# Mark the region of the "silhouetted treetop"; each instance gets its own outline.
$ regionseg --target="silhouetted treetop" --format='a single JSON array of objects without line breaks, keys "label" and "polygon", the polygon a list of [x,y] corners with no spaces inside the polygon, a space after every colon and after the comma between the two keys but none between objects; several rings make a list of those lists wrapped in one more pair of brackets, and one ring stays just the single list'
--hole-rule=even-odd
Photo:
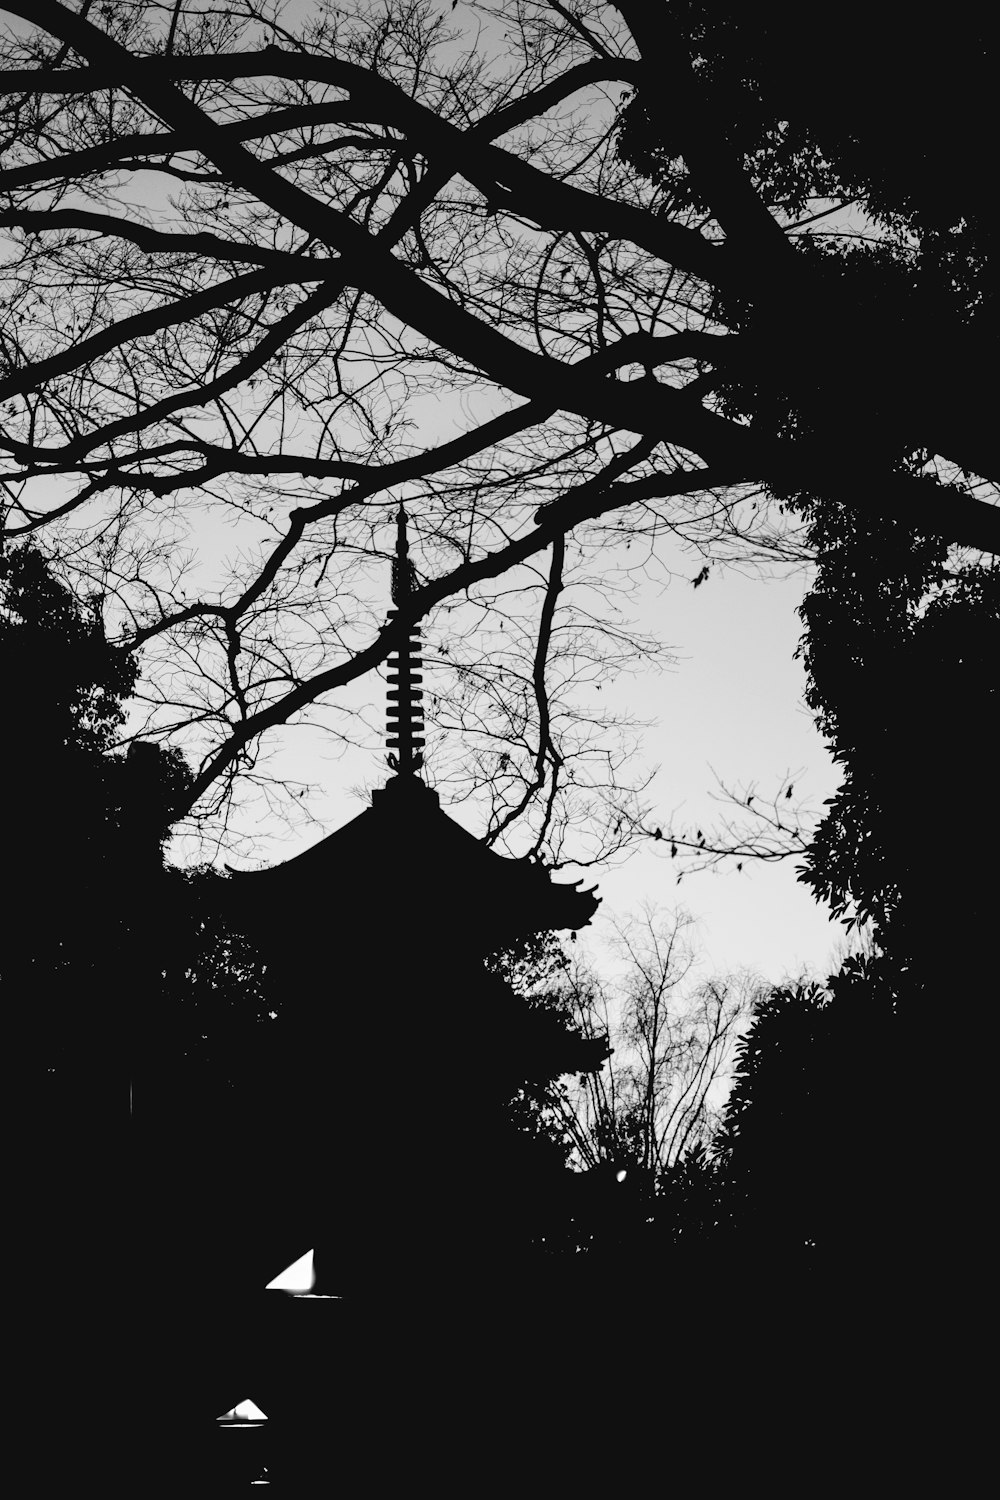
[{"label": "silhouetted treetop", "polygon": [[[663,54],[680,93],[640,86],[624,111],[618,150],[660,188],[667,212],[685,204],[722,222],[731,280],[719,283],[715,311],[732,330],[714,385],[725,409],[798,446],[828,440],[830,477],[846,455],[860,486],[879,474],[924,475],[935,452],[969,472],[995,477],[996,462],[985,435],[984,359],[996,332],[996,306],[989,266],[992,224],[980,190],[978,143],[987,134],[989,56],[984,19],[977,7],[961,6],[950,20],[932,87],[920,86],[925,39],[888,10],[852,4],[839,10],[833,28],[818,13],[805,16],[781,1],[748,8],[712,2],[620,7],[648,48],[661,26]],[[777,493],[838,497],[836,483],[800,484],[776,465],[770,473]],[[946,536],[918,492],[904,524]],[[783,214],[803,221],[799,235],[776,232]],[[927,374],[948,364],[956,380],[946,386]],[[843,233],[816,233],[838,213]]]}]

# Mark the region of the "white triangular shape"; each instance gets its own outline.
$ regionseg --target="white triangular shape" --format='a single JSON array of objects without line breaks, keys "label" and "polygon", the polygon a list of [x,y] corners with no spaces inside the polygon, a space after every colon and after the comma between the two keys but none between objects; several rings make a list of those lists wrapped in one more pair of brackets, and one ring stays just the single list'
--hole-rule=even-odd
[{"label": "white triangular shape", "polygon": [[314,1251],[310,1249],[267,1284],[266,1289],[297,1293],[309,1293],[315,1284]]},{"label": "white triangular shape", "polygon": [[268,1420],[266,1415],[250,1398],[242,1401],[225,1413],[220,1416],[217,1420],[221,1422],[256,1422]]}]

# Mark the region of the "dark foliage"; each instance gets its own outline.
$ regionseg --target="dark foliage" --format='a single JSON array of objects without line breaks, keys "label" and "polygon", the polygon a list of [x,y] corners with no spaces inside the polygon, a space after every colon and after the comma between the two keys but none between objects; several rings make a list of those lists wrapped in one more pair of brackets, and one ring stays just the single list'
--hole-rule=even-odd
[{"label": "dark foliage", "polygon": [[8,888],[7,920],[16,940],[3,945],[3,982],[24,1043],[23,1065],[33,1076],[66,1082],[88,1066],[105,1067],[117,1056],[121,1087],[127,1085],[126,1042],[132,1012],[140,1010],[155,972],[142,938],[161,900],[162,846],[190,777],[178,753],[135,743],[126,755],[116,748],[125,718],[123,704],[135,677],[130,659],[107,644],[101,623],[99,598],[78,603],[33,550],[24,546],[0,557],[0,665],[11,711],[2,751],[3,784],[7,789],[7,843],[16,873]]},{"label": "dark foliage", "polygon": [[815,585],[801,610],[807,629],[803,648],[810,679],[808,698],[845,778],[814,838],[802,876],[837,915],[872,921],[878,944],[892,961],[932,986],[985,975],[985,942],[997,886],[993,850],[1000,827],[991,787],[1000,716],[995,664],[1000,657],[1000,576],[996,569],[948,567],[937,546],[908,544],[880,528],[845,527],[837,536],[834,516],[827,510],[820,522],[827,536]]},{"label": "dark foliage", "polygon": [[506,1106],[510,1122],[525,1138],[549,1144],[553,1159],[565,1165],[572,1147],[560,1102],[565,1095],[560,1080],[597,1071],[610,1053],[607,1038],[586,1036],[575,1017],[573,998],[560,983],[567,962],[556,934],[542,932],[490,957],[486,970],[503,983],[495,988],[498,1020],[507,1010],[512,1021],[504,1048],[504,1068],[514,1088]]},{"label": "dark foliage", "polygon": [[[735,1080],[716,1150],[726,1198],[724,1229],[750,1254],[803,1263],[811,1256],[841,1263],[876,1254],[890,1236],[906,1240],[897,1197],[900,1164],[890,1145],[901,1124],[897,1097],[899,1050],[892,999],[864,961],[851,959],[826,987],[815,984],[774,990],[761,1003],[740,1048]],[[893,1160],[895,1181],[887,1172],[887,1158]]]},{"label": "dark foliage", "polygon": [[178,753],[139,743],[120,749],[134,667],[104,636],[99,598],[78,603],[35,551],[22,547],[0,558],[0,665],[14,711],[2,750],[9,869],[0,978],[17,1059],[17,1096],[29,1129],[17,1173],[24,1211],[33,1215],[41,1247],[41,1277],[65,1275],[66,1234],[91,1226],[71,1254],[75,1275],[106,1275],[111,1264],[184,1280],[182,1267],[167,1268],[171,1245],[193,1231],[188,1211],[198,1202],[198,1164],[219,1159],[244,1119],[248,1082],[260,1076],[265,999],[259,965],[248,945],[221,920],[212,892],[220,881],[206,873],[187,875],[164,868],[163,845],[191,776]]},{"label": "dark foliage", "polygon": [[[843,480],[845,461],[863,488],[873,473],[920,476],[935,451],[979,474],[992,474],[983,368],[996,333],[995,283],[990,271],[993,219],[981,190],[977,143],[987,136],[990,58],[982,9],[961,4],[935,39],[934,86],[920,87],[926,38],[889,7],[841,6],[834,21],[778,0],[753,8],[695,1],[658,7],[673,89],[639,88],[623,112],[619,148],[624,158],[663,189],[665,210],[690,205],[725,222],[736,273],[714,304],[716,316],[739,337],[710,383],[728,414],[754,422],[754,432],[826,448],[831,491]],[[853,221],[845,238],[824,241],[803,233],[785,240],[767,214],[801,215],[825,200],[833,208],[851,204]],[[775,468],[766,481],[776,497],[808,503],[813,498]],[[946,388],[935,377],[943,368],[952,372]]]},{"label": "dark foliage", "polygon": [[[938,234],[961,227],[986,231],[986,211],[973,143],[988,132],[989,30],[980,7],[959,3],[949,14],[949,24],[936,33],[934,87],[922,88],[928,39],[893,8],[849,3],[840,7],[835,18],[803,11],[788,0],[771,0],[750,9],[718,0],[675,0],[654,8],[668,28],[663,40],[680,48],[692,67],[691,102],[718,138],[737,148],[771,204],[799,210],[807,196],[846,190],[891,224],[901,220]],[[642,110],[632,105],[624,147],[650,173],[682,172],[684,116],[676,113],[673,138],[666,106],[658,113],[655,139],[642,130]],[[980,213],[969,223],[969,206]]]}]

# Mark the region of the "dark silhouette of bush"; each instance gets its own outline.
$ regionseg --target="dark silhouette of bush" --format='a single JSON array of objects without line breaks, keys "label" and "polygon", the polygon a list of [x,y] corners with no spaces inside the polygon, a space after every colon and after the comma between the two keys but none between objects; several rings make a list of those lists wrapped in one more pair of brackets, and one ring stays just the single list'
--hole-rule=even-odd
[{"label": "dark silhouette of bush", "polygon": [[996,662],[1000,657],[1000,570],[948,565],[939,548],[908,546],[900,536],[865,534],[852,525],[824,552],[816,584],[803,605],[810,684],[808,696],[845,778],[813,840],[801,877],[837,913],[871,921],[879,948],[933,1006],[936,995],[958,982],[981,984],[990,967],[986,944],[997,887],[993,850],[1000,827],[997,799],[990,794],[1000,715]]},{"label": "dark silhouette of bush", "polygon": [[129,1010],[139,1010],[151,973],[138,932],[146,930],[160,899],[162,849],[176,806],[186,791],[189,773],[177,752],[134,743],[127,755],[116,748],[136,670],[131,659],[108,643],[101,624],[101,600],[77,601],[32,548],[20,547],[0,556],[0,669],[8,696],[9,718],[0,756],[7,799],[5,816],[9,865],[7,931],[0,971],[22,1037],[22,1064],[38,1087],[50,1081],[67,1088],[85,1065],[103,1069],[119,1053],[129,1026]]},{"label": "dark silhouette of bush", "polygon": [[[851,959],[828,983],[776,988],[760,1002],[752,1024],[740,1044],[735,1079],[715,1149],[727,1199],[723,1229],[751,1256],[804,1266],[813,1260],[845,1266],[861,1257],[876,1257],[888,1241],[905,1235],[886,1158],[898,1129],[896,1034],[893,1000],[865,960]],[[890,1152],[898,1168],[898,1152]]]}]

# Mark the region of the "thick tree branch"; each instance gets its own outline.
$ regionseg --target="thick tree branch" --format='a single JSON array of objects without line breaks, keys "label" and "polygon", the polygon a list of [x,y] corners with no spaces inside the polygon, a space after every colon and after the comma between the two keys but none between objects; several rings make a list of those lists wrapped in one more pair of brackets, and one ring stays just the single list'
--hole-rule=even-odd
[{"label": "thick tree branch", "polygon": [[312,266],[319,265],[320,275],[333,269],[335,262],[328,257],[291,253],[242,242],[232,241],[205,231],[189,232],[156,230],[138,220],[77,209],[58,208],[41,210],[31,209],[7,210],[0,212],[0,228],[17,228],[34,235],[63,230],[82,230],[96,235],[127,240],[150,254],[162,253],[205,258],[228,264],[250,263],[288,274],[291,279],[296,268],[308,279],[312,279]]},{"label": "thick tree branch", "polygon": [[[941,480],[908,477],[906,469],[935,454],[963,464],[986,451],[986,397],[967,401],[969,371],[983,363],[971,342],[949,333],[966,315],[983,341],[977,301],[943,291],[940,318],[909,318],[924,284],[872,312],[883,282],[892,293],[898,264],[873,276],[832,250],[818,272],[816,251],[772,215],[772,141],[759,150],[758,117],[737,89],[736,108],[712,111],[728,84],[687,47],[689,27],[673,9],[630,3],[588,10],[618,38],[628,17],[641,61],[608,57],[598,33],[589,42],[602,55],[551,78],[585,24],[570,6],[509,6],[522,55],[506,63],[437,50],[435,8],[390,6],[382,31],[353,30],[348,12],[331,32],[240,55],[228,8],[200,13],[200,57],[136,57],[88,21],[109,13],[45,0],[8,8],[57,40],[8,36],[11,57],[58,52],[57,67],[0,74],[12,163],[0,175],[9,203],[7,366],[0,374],[11,437],[4,481],[16,535],[118,490],[82,518],[81,572],[108,586],[109,608],[148,620],[137,600],[149,595],[162,617],[142,626],[132,646],[177,632],[149,654],[150,727],[154,734],[214,724],[227,741],[205,759],[200,792],[253,764],[259,734],[385,659],[397,637],[388,628],[351,656],[372,586],[382,504],[392,486],[412,483],[432,579],[411,601],[414,619],[475,585],[475,606],[507,592],[508,570],[551,548],[552,564],[540,621],[525,620],[516,601],[500,618],[517,622],[509,701],[494,657],[497,711],[523,759],[493,804],[551,811],[559,770],[545,678],[611,626],[560,600],[573,624],[552,632],[566,532],[615,511],[650,537],[674,527],[682,538],[727,545],[744,507],[721,489],[751,484],[806,513],[828,501],[865,516],[900,517],[911,531],[1000,552],[1000,511],[968,494],[940,461]],[[211,486],[206,500],[243,528],[238,574],[208,597],[233,603],[188,604],[180,539],[192,522],[184,506],[144,500]],[[660,192],[629,181],[615,151],[613,81],[640,89],[652,126],[636,117],[636,147],[664,163]],[[315,481],[318,500],[289,512],[247,581],[244,542],[259,547],[262,502],[285,473]],[[172,6],[137,4],[121,35],[162,47]],[[460,402],[470,430],[451,442],[414,452]],[[176,174],[185,184],[174,199],[139,193],[148,169]],[[913,252],[917,280],[925,279],[932,312],[941,268],[920,250]],[[828,182],[828,168],[788,167],[807,189]],[[620,522],[584,530],[581,551],[594,552]],[[658,12],[668,9],[684,36],[665,49]],[[526,401],[490,424],[468,413]],[[301,286],[299,307],[268,327],[293,300],[273,288]],[[336,641],[336,668],[314,671]],[[273,353],[282,372],[255,379]],[[606,453],[633,444],[596,475]]]},{"label": "thick tree branch", "polygon": [[391,487],[414,480],[463,460],[505,438],[546,420],[552,410],[530,405],[518,408],[451,441],[394,464],[380,466],[328,465],[329,469],[349,470],[349,476],[358,480],[353,487],[339,496],[291,511],[287,531],[270,554],[252,583],[231,606],[192,606],[138,631],[130,643],[130,649],[136,649],[150,639],[202,613],[235,622],[273,583],[281,567],[301,540],[309,523],[335,516]]},{"label": "thick tree branch", "polygon": [[770,292],[787,285],[787,278],[799,276],[794,247],[763,201],[731,145],[723,137],[712,111],[705,107],[696,82],[687,45],[665,6],[652,9],[644,0],[617,0],[616,7],[625,19],[641,56],[642,98],[653,118],[660,116],[668,127],[665,134],[681,140],[683,156],[700,197],[707,201],[727,237],[726,262],[738,256],[758,289]]},{"label": "thick tree branch", "polygon": [[[498,199],[508,211],[532,215],[542,227],[599,231],[633,241],[666,260],[710,280],[728,277],[727,266],[719,251],[696,230],[651,218],[642,210],[556,180],[488,141],[557,103],[567,92],[560,79],[463,131],[419,103],[392,82],[343,59],[316,57],[269,48],[262,52],[190,59],[132,58],[102,31],[47,0],[35,7],[7,7],[71,41],[75,48],[99,62],[96,70],[75,70],[75,86],[67,87],[69,71],[34,77],[32,92],[49,88],[75,92],[108,86],[124,88],[179,133],[202,142],[202,153],[217,161],[223,127],[193,105],[173,86],[176,81],[270,76],[322,83],[344,90],[427,153],[440,153],[436,165],[464,176],[490,199]],[[635,65],[623,59],[611,69],[600,63],[566,74],[570,90],[601,78],[635,82]],[[0,89],[21,92],[26,74],[0,75]],[[214,132],[208,141],[204,136],[205,125]],[[183,107],[186,121],[178,124]]]},{"label": "thick tree branch", "polygon": [[[63,180],[73,180],[125,164],[131,166],[152,156],[172,156],[197,152],[198,142],[174,132],[129,132],[106,142],[15,167],[0,169],[0,191],[11,192],[28,187]],[[271,111],[246,119],[227,122],[218,127],[237,140],[249,141],[299,128],[335,123],[359,123],[357,115],[346,102],[312,104]]]},{"label": "thick tree branch", "polygon": [[[582,366],[562,366],[521,346],[460,307],[397,262],[388,249],[342,213],[317,201],[263,166],[159,74],[148,69],[129,79],[129,90],[170,126],[203,139],[203,154],[230,177],[310,235],[341,250],[348,280],[378,297],[391,314],[472,364],[497,383],[530,399],[545,400],[557,388],[561,407],[589,418],[684,447],[715,465],[733,466],[741,479],[763,478],[783,459],[770,443],[758,442],[751,430],[705,411],[681,393],[653,382],[592,381]],[[107,67],[128,77],[129,55],[103,33],[50,0],[39,0],[30,17]],[[993,511],[979,502],[953,505],[963,529],[954,539],[979,546],[969,533],[1000,535]],[[383,84],[361,69],[338,62],[330,65],[344,87],[373,88],[381,94]],[[822,477],[808,461],[802,471],[802,488],[823,491]],[[413,103],[389,84],[388,93],[408,107]],[[790,454],[784,458],[784,468],[793,468]],[[792,254],[783,235],[780,244]]]},{"label": "thick tree branch", "polygon": [[40,388],[47,382],[74,370],[126,343],[147,337],[159,331],[200,317],[206,312],[260,292],[268,292],[281,285],[299,284],[305,281],[323,279],[323,269],[311,278],[300,263],[293,274],[276,275],[273,270],[253,272],[219,283],[200,292],[189,294],[108,325],[100,332],[67,347],[56,354],[20,367],[17,372],[0,381],[0,401]]},{"label": "thick tree branch", "polygon": [[[356,481],[350,499],[364,499],[393,486],[446,469],[516,434],[546,421],[553,413],[553,407],[529,402],[446,442],[395,462],[379,465],[300,454],[272,454],[248,453],[191,438],[138,449],[130,455],[90,461],[84,465],[67,462],[0,476],[0,480],[27,479],[55,474],[99,471],[102,488],[117,486],[163,495],[179,488],[202,485],[224,473],[255,475],[299,474],[307,477]],[[132,472],[127,466],[187,454],[201,454],[207,459],[203,468],[162,475]],[[308,520],[331,514],[334,501],[325,501],[302,512]]]},{"label": "thick tree branch", "polygon": [[[274,323],[248,354],[232,363],[223,374],[201,385],[174,394],[139,410],[133,415],[113,421],[58,448],[35,448],[6,437],[0,437],[0,448],[5,448],[15,456],[34,463],[50,457],[59,462],[84,457],[96,447],[111,443],[124,436],[159,422],[188,406],[216,400],[241,384],[280,352],[290,335],[328,307],[342,293],[343,285],[333,278],[304,298],[300,304]],[[109,485],[102,480],[93,482],[88,493],[96,493]],[[78,504],[88,495],[81,494]]]}]

